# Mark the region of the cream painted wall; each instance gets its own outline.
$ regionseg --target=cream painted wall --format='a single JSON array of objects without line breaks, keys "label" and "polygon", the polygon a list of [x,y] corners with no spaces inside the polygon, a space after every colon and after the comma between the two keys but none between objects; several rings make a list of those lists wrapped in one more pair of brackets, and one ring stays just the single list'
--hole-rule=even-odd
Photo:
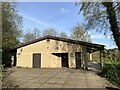
[{"label": "cream painted wall", "polygon": [[57,68],[61,67],[61,57],[56,56],[51,53],[68,53],[69,68],[74,68],[76,66],[75,63],[75,52],[81,52],[82,50],[81,46],[77,44],[69,43],[61,41],[50,39],[50,41],[47,41],[47,39],[42,41],[41,41],[25,46],[17,49],[17,66],[22,67],[28,67],[32,68],[32,65],[33,53],[41,53],[41,68],[54,68],[58,67]]}]

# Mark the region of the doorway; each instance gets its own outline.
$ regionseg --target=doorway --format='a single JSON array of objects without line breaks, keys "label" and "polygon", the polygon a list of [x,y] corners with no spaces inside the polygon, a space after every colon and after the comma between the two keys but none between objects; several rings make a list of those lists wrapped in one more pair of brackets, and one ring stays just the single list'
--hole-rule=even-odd
[{"label": "doorway", "polygon": [[75,56],[76,64],[76,69],[79,69],[81,66],[81,53],[79,52],[75,52]]},{"label": "doorway", "polygon": [[68,67],[68,53],[62,53],[61,55],[62,67]]},{"label": "doorway", "polygon": [[41,53],[34,53],[33,56],[33,68],[41,68]]}]

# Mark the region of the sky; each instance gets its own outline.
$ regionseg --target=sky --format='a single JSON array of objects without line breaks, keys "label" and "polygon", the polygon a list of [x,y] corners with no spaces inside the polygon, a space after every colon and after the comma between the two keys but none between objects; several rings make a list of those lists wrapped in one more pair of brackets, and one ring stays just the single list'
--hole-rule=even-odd
[{"label": "sky", "polygon": [[[23,16],[22,20],[23,32],[24,32],[29,29],[33,30],[34,28],[38,28],[41,32],[41,34],[44,30],[45,29],[49,28],[53,28],[58,32],[65,32],[69,37],[71,34],[72,29],[77,23],[81,24],[85,24],[87,22],[84,17],[81,13],[79,15],[79,7],[75,5],[75,2],[17,2],[17,6],[16,4],[19,14]],[[105,45],[105,48],[115,48],[116,46],[112,39],[108,35],[107,39],[102,33],[96,32],[93,30],[92,30],[88,32],[91,36],[92,41],[93,43]]]}]

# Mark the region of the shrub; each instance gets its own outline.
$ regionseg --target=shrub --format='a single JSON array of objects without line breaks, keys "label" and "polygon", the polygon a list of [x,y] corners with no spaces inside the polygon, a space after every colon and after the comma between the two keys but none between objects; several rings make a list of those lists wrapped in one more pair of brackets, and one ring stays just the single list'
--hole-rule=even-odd
[{"label": "shrub", "polygon": [[8,52],[2,52],[2,65],[6,65],[3,67],[10,67],[11,65],[11,58],[12,54]]},{"label": "shrub", "polygon": [[120,86],[120,62],[119,64],[115,63],[117,64],[105,64],[105,65],[102,70],[100,74],[102,76],[106,78],[111,82],[114,84],[116,84],[119,88]]}]

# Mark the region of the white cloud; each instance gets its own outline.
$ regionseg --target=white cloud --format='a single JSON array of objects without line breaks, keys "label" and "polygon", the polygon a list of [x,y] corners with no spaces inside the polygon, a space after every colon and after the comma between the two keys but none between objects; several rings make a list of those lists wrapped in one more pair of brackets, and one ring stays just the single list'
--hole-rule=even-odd
[{"label": "white cloud", "polygon": [[25,18],[34,22],[44,26],[49,27],[50,25],[49,24],[36,19],[27,15],[23,14],[22,14],[24,18]]},{"label": "white cloud", "polygon": [[71,11],[64,8],[61,8],[60,10],[61,14],[71,13],[69,12]]}]

